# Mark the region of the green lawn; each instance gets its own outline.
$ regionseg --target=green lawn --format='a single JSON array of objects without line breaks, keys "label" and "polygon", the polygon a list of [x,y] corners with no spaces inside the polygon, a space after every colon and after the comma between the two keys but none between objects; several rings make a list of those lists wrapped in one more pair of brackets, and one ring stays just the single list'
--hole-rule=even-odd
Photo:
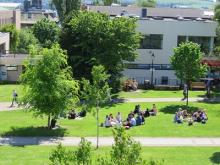
[{"label": "green lawn", "polygon": [[[207,109],[209,119],[207,124],[196,123],[191,127],[187,126],[187,123],[181,124],[174,124],[173,121],[174,114],[176,110],[179,106],[185,104],[182,102],[178,103],[157,103],[157,106],[160,111],[158,116],[154,117],[147,118],[145,125],[132,128],[127,131],[133,136],[138,136],[161,137],[190,137],[194,136],[199,137],[220,137],[220,119],[220,104],[196,103],[190,103],[191,109],[195,109],[198,107]],[[46,118],[33,118],[31,113],[29,113],[22,111],[8,111],[6,112],[0,112],[0,135],[17,136],[96,136],[96,122],[95,118],[92,114],[88,114],[84,119],[80,120],[76,120],[60,119],[59,123],[62,129],[58,129],[54,131],[47,130],[44,126],[48,123]],[[105,115],[111,113],[115,116],[118,111],[120,111],[124,120],[127,116],[128,112],[134,109],[135,103],[124,103],[122,104],[117,104],[110,107],[105,108],[100,111],[100,121],[104,122]],[[112,134],[111,128],[100,127],[100,136],[111,136]],[[139,103],[144,110],[146,107],[151,108],[152,104],[150,103]]]},{"label": "green lawn", "polygon": [[[131,92],[125,92],[123,91],[113,95],[113,97],[126,98],[173,98],[178,97],[176,98],[181,98],[183,97],[182,90],[173,91],[153,90],[137,90],[139,91]],[[0,85],[0,102],[9,101],[13,100],[12,99],[12,92],[14,88],[17,92],[19,97],[21,97],[23,94],[22,86],[20,85]],[[205,97],[206,91],[205,91],[199,90],[201,91],[189,91],[189,97]],[[214,93],[213,91],[212,95],[218,97],[220,97],[220,93]]]},{"label": "green lawn", "polygon": [[[153,159],[160,160],[164,159],[164,164],[167,165],[211,165],[220,163],[220,147],[143,147],[142,152],[144,159],[148,160]],[[0,165],[38,165],[45,165],[50,164],[49,157],[50,153],[56,146],[29,146],[21,147],[1,146],[0,155]],[[105,147],[98,150],[93,149],[92,154],[93,154],[93,158],[99,155],[109,155],[110,147]],[[76,148],[73,147],[67,147],[72,150]]]},{"label": "green lawn", "polygon": [[14,89],[15,89],[18,94],[18,97],[22,96],[22,86],[20,85],[0,85],[0,102],[4,102],[11,101],[12,99],[12,93]]}]

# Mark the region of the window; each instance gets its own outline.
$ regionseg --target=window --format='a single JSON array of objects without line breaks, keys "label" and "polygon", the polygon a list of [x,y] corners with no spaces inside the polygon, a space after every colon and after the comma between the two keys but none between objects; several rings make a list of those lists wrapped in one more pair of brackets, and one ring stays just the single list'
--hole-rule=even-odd
[{"label": "window", "polygon": [[141,38],[140,49],[162,49],[162,47],[163,35],[159,34],[152,34],[148,35],[143,35],[143,36],[142,40]]},{"label": "window", "polygon": [[150,65],[148,64],[135,64],[129,63],[131,64],[126,64],[126,67],[129,69],[150,69]]},{"label": "window", "polygon": [[9,65],[11,66],[7,66],[7,71],[17,71],[17,66]]},{"label": "window", "polygon": [[204,37],[190,36],[189,39],[189,41],[195,42],[195,43],[199,44],[202,51],[203,52],[207,54],[209,53],[210,48],[210,44],[211,38],[209,37]]},{"label": "window", "polygon": [[[188,38],[188,42],[189,41],[196,43],[200,45],[201,51],[207,54],[208,54],[210,50],[210,46],[211,38],[209,37],[191,36],[189,36]],[[178,45],[182,43],[187,41],[187,37],[185,36],[178,36]]]},{"label": "window", "polygon": [[[131,64],[126,64],[127,69],[144,69],[148,70],[152,68],[152,64],[139,64],[129,63]],[[169,64],[154,64],[153,67],[155,70],[173,70],[171,65]]]},{"label": "window", "polygon": [[177,46],[178,44],[178,46],[182,43],[186,42],[187,40],[186,41],[186,36],[178,36]]}]

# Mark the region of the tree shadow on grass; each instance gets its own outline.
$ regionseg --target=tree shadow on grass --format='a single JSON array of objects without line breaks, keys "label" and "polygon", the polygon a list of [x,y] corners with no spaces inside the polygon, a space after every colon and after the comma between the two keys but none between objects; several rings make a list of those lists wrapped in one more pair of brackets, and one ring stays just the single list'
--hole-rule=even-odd
[{"label": "tree shadow on grass", "polygon": [[166,106],[160,109],[160,112],[162,112],[166,114],[175,114],[175,112],[177,112],[179,108],[183,108],[181,109],[186,110],[187,109],[187,111],[191,113],[197,111],[198,109],[198,107],[190,106],[188,106],[188,109],[187,106],[183,105],[168,105],[170,106]]},{"label": "tree shadow on grass", "polygon": [[63,137],[65,135],[66,129],[61,127],[54,130],[49,129],[46,127],[36,127],[30,126],[32,127],[23,127],[21,128],[13,127],[12,126],[10,130],[2,134],[1,136],[15,136],[22,137],[20,136],[27,137]]},{"label": "tree shadow on grass", "polygon": [[217,152],[213,153],[213,155],[208,159],[210,159],[212,163],[219,164],[220,164],[220,152]]}]

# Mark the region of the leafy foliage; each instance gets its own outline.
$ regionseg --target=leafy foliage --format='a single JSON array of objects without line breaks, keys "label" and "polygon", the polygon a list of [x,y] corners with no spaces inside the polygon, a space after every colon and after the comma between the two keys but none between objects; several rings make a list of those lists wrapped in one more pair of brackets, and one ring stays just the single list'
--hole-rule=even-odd
[{"label": "leafy foliage", "polygon": [[187,83],[190,81],[195,80],[204,76],[207,70],[207,67],[201,63],[202,57],[202,53],[198,44],[191,42],[185,42],[187,43],[183,43],[178,47],[174,48],[174,54],[175,55],[171,56],[171,63],[175,71],[178,78],[185,81]]},{"label": "leafy foliage", "polygon": [[55,150],[51,153],[49,158],[53,165],[91,165],[91,142],[87,141],[85,138],[81,138],[81,140],[76,151],[67,151],[60,143]]},{"label": "leafy foliage", "polygon": [[118,1],[116,0],[103,0],[104,7],[105,6],[109,6],[113,3],[118,3]]},{"label": "leafy foliage", "polygon": [[15,25],[11,24],[7,24],[5,25],[1,27],[0,26],[0,31],[3,32],[9,32],[10,34],[10,51],[16,52],[16,50],[19,40],[19,34],[17,30],[16,29]]},{"label": "leafy foliage", "polygon": [[79,0],[52,0],[53,4],[54,4],[59,16],[59,20],[62,22],[68,14],[72,12],[72,11],[76,11],[80,10],[81,1]]},{"label": "leafy foliage", "polygon": [[53,165],[66,165],[70,164],[70,156],[69,158],[70,153],[63,147],[61,146],[63,145],[59,144],[56,149],[51,152],[53,153],[51,153],[49,158]]},{"label": "leafy foliage", "polygon": [[108,84],[107,81],[110,75],[106,74],[105,69],[103,66],[99,65],[100,66],[94,66],[92,70],[92,81],[90,82],[89,80],[83,79],[82,82],[83,86],[82,97],[85,101],[89,109],[90,110],[94,107],[100,106],[106,103],[110,98],[110,89]]},{"label": "leafy foliage", "polygon": [[109,165],[134,165],[152,165],[156,164],[159,165],[163,164],[163,161],[156,161],[151,159],[150,161],[143,160],[143,159],[141,156],[141,147],[140,143],[134,141],[125,131],[127,131],[122,127],[118,127],[120,128],[114,128],[113,130],[114,142],[115,142],[110,153],[110,159],[107,157],[99,157],[97,161],[99,165],[104,165],[102,164]]},{"label": "leafy foliage", "polygon": [[63,24],[63,28],[61,34],[61,44],[62,48],[66,50],[69,57],[69,64],[73,67],[74,76],[78,79],[83,77],[87,79],[91,79],[91,71],[93,66],[100,64],[104,66],[109,74],[111,75],[110,80],[110,84],[115,90],[119,85],[119,80],[120,74],[124,67],[123,60],[132,61],[136,58],[136,50],[139,46],[139,42],[140,36],[136,31],[136,19],[130,18],[118,18],[112,19],[108,16],[103,14],[91,12],[84,11],[76,14],[72,14],[68,21]]},{"label": "leafy foliage", "polygon": [[19,32],[19,40],[17,48],[17,52],[22,53],[28,53],[29,51],[30,45],[35,45],[35,47],[38,43],[38,41],[33,34],[33,32],[29,29],[25,28],[27,29],[21,29]]},{"label": "leafy foliage", "polygon": [[79,145],[77,150],[74,153],[74,154],[76,158],[77,165],[87,165],[91,164],[91,142],[87,141],[85,138],[81,138],[81,141]]},{"label": "leafy foliage", "polygon": [[35,24],[34,25],[32,29],[35,36],[39,41],[42,46],[42,47],[46,48],[50,48],[54,43],[58,42],[59,34],[60,29],[59,28],[54,21],[50,21],[49,19],[45,18],[43,18],[43,19],[39,21]]},{"label": "leafy foliage", "polygon": [[71,71],[67,64],[66,56],[62,50],[61,50],[57,44],[50,49],[44,48],[40,54],[42,55],[40,58],[36,59],[31,58],[29,62],[27,63],[26,67],[26,71],[21,76],[21,81],[25,88],[25,95],[23,99],[24,104],[28,105],[30,109],[34,111],[36,115],[46,115],[49,117],[51,116],[55,118],[62,112],[66,110],[71,108],[78,100],[77,94],[79,88],[77,82],[72,79]]},{"label": "leafy foliage", "polygon": [[88,81],[90,80],[83,79],[82,81],[83,89],[82,93],[82,97],[85,102],[86,108],[91,111],[94,106],[96,109],[97,128],[97,149],[98,147],[99,129],[99,110],[101,105],[106,103],[110,98],[110,89],[107,80],[109,77],[108,73],[107,75],[103,66],[99,65],[100,66],[94,66],[92,70],[92,82]]},{"label": "leafy foliage", "polygon": [[214,18],[217,22],[218,20],[218,25],[216,29],[216,36],[215,40],[214,55],[216,56],[220,56],[220,25],[219,27],[220,21],[220,4],[218,3],[215,7],[214,11],[215,13]]},{"label": "leafy foliage", "polygon": [[155,7],[156,5],[156,1],[154,0],[137,0],[136,3],[139,7]]}]

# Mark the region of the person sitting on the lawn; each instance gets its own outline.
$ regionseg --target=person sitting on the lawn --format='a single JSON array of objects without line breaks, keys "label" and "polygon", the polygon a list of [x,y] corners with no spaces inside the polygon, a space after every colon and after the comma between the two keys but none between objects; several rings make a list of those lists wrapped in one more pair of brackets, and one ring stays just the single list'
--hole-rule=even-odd
[{"label": "person sitting on the lawn", "polygon": [[178,113],[175,113],[174,120],[175,123],[181,124],[183,122],[181,116],[178,115]]},{"label": "person sitting on the lawn", "polygon": [[142,125],[142,116],[140,112],[136,118],[136,125]]},{"label": "person sitting on the lawn", "polygon": [[134,115],[132,115],[132,118],[130,120],[131,127],[135,126],[136,125],[136,121],[134,117]]},{"label": "person sitting on the lawn", "polygon": [[133,113],[136,114],[140,113],[141,109],[140,111],[140,105],[136,105]]},{"label": "person sitting on the lawn", "polygon": [[119,111],[116,117],[116,121],[119,125],[120,124],[122,123],[122,119],[121,114]]},{"label": "person sitting on the lawn", "polygon": [[107,114],[106,116],[104,126],[107,127],[111,127],[112,126],[110,120],[109,116]]},{"label": "person sitting on the lawn", "polygon": [[187,119],[188,123],[188,126],[192,126],[194,122],[192,116],[190,115],[189,114]]},{"label": "person sitting on the lawn", "polygon": [[85,117],[86,115],[86,110],[84,108],[83,110],[79,112],[78,116],[81,117]]},{"label": "person sitting on the lawn", "polygon": [[208,119],[207,115],[204,109],[203,112],[202,110],[200,115],[201,119],[201,121],[204,125]]},{"label": "person sitting on the lawn", "polygon": [[114,118],[112,114],[109,115],[109,121],[110,119],[111,126],[115,126],[117,124],[115,119]]},{"label": "person sitting on the lawn", "polygon": [[157,109],[155,104],[153,104],[152,111],[151,109],[149,113],[151,114],[149,115],[156,116],[157,114]]},{"label": "person sitting on the lawn", "polygon": [[71,110],[73,111],[70,111],[68,115],[68,119],[74,119],[78,116],[77,115],[75,111],[76,110]]},{"label": "person sitting on the lawn", "polygon": [[150,115],[148,107],[144,113],[144,117],[149,117]]},{"label": "person sitting on the lawn", "polygon": [[188,114],[187,110],[182,110],[182,115],[184,120],[185,119],[187,118],[189,114]]}]

